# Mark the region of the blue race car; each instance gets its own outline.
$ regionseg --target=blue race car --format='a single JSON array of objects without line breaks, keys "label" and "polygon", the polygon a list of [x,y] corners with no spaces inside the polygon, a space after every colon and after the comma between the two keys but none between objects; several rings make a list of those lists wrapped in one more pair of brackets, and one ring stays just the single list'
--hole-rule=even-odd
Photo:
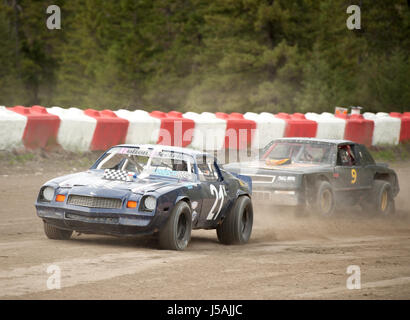
[{"label": "blue race car", "polygon": [[251,235],[253,222],[253,209],[251,199],[251,181],[249,177],[231,173],[221,169],[214,157],[209,154],[184,148],[152,145],[118,145],[107,150],[88,171],[59,177],[46,182],[41,188],[35,205],[38,215],[43,221],[46,236],[51,239],[69,239],[74,231],[82,233],[101,234],[120,236],[132,236],[146,234],[157,234],[161,249],[185,250],[190,240],[192,229],[216,229],[219,241],[224,244],[242,244],[248,242]]}]

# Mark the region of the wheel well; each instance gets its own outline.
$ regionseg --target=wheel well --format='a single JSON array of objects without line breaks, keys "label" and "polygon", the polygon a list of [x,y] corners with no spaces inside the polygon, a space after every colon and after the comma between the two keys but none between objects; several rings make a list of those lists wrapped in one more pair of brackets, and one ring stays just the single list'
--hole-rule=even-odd
[{"label": "wheel well", "polygon": [[329,179],[324,175],[322,174],[318,174],[320,175],[305,175],[303,180],[304,188],[304,200],[309,203],[314,203],[317,192],[317,182],[325,181],[330,183]]},{"label": "wheel well", "polygon": [[316,184],[316,182],[321,181],[325,181],[330,182],[328,178],[324,175],[321,174],[317,175],[309,175],[305,176],[305,180],[304,182],[309,189],[314,188]]},{"label": "wheel well", "polygon": [[316,177],[316,181],[323,181],[330,182],[328,178],[329,177],[327,177],[324,175],[319,175]]},{"label": "wheel well", "polygon": [[188,207],[192,208],[191,206],[191,202],[188,197],[183,197],[185,198],[181,198],[177,199],[176,203],[180,202],[181,201],[187,202],[186,203],[190,206]]},{"label": "wheel well", "polygon": [[237,195],[237,200],[239,197],[246,196],[250,198],[251,198],[251,195],[247,193],[240,193]]},{"label": "wheel well", "polygon": [[374,180],[382,180],[388,182],[392,185],[393,188],[395,180],[394,179],[390,174],[386,173],[381,173],[377,172],[374,177]]}]

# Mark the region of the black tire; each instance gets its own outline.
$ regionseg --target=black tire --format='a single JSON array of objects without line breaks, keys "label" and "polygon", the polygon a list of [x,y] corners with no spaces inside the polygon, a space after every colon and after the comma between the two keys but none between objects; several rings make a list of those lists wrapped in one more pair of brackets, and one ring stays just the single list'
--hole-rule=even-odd
[{"label": "black tire", "polygon": [[332,216],[335,210],[335,199],[332,187],[330,183],[326,181],[318,181],[316,185],[317,194],[316,195],[316,199],[313,208],[314,212],[319,215],[323,217],[327,217]]},{"label": "black tire", "polygon": [[360,205],[363,211],[368,214],[372,216],[377,215],[382,216],[386,216],[391,215],[395,213],[395,206],[394,199],[391,186],[389,182],[381,180],[375,180],[373,187],[369,195]]},{"label": "black tire", "polygon": [[44,222],[44,231],[46,235],[49,239],[58,240],[69,240],[73,232],[72,230],[66,230],[60,229],[54,226],[49,224],[46,222]]},{"label": "black tire", "polygon": [[184,250],[187,246],[191,238],[192,223],[192,219],[191,208],[185,201],[181,201],[176,204],[171,213],[167,221],[163,227],[159,232],[159,244],[161,249],[174,250]]},{"label": "black tire", "polygon": [[253,223],[253,209],[251,199],[247,196],[240,196],[235,202],[232,208],[224,219],[221,224],[218,225],[216,230],[218,239],[221,243],[229,245],[230,244],[244,244],[248,242],[251,235]]}]

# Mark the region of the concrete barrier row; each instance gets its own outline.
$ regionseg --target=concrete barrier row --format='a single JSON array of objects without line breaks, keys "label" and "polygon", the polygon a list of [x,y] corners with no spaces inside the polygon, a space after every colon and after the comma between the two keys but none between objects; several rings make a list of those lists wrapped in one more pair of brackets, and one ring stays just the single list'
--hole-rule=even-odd
[{"label": "concrete barrier row", "polygon": [[0,149],[10,149],[24,147],[28,149],[49,148],[58,145],[67,150],[74,151],[104,150],[113,145],[123,143],[142,143],[174,145],[204,150],[241,149],[251,148],[260,149],[273,139],[284,137],[313,137],[327,139],[347,139],[367,145],[393,145],[410,140],[410,112],[400,113],[389,113],[340,114],[336,116],[330,113],[296,113],[292,114],[282,113],[274,114],[265,112],[259,113],[248,112],[244,114],[236,113],[227,114],[221,112],[213,113],[205,112],[201,113],[189,112],[183,114],[175,111],[166,113],[159,111],[148,112],[141,110],[132,111],[121,109],[116,111],[70,108],[34,106],[30,107],[17,106],[9,108],[0,107]]}]

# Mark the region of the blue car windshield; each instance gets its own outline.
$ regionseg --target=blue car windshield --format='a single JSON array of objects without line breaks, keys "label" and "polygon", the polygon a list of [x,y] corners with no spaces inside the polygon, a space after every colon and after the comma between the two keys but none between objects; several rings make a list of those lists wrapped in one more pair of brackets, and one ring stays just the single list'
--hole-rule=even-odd
[{"label": "blue car windshield", "polygon": [[193,181],[197,178],[194,172],[194,161],[193,157],[187,154],[162,149],[161,147],[155,148],[127,147],[114,147],[107,151],[104,155],[95,165],[96,169],[102,169],[121,170],[136,174],[138,178],[142,179],[151,176],[158,176]]}]

